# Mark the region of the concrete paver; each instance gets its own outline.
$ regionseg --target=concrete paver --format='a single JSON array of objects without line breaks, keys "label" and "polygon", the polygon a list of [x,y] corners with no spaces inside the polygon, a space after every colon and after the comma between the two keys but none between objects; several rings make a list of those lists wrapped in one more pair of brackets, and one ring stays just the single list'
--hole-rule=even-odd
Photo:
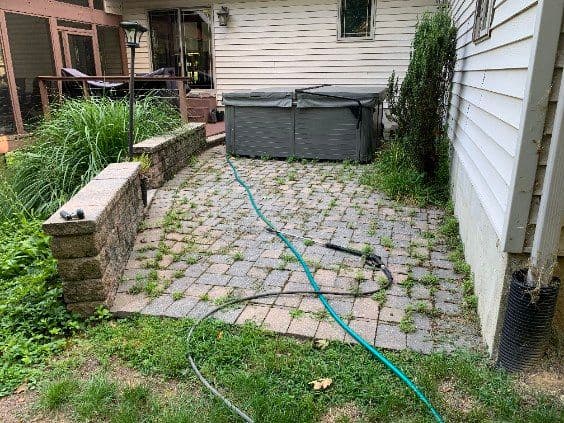
[{"label": "concrete paver", "polygon": [[[381,348],[392,349],[409,348],[426,353],[438,350],[450,351],[462,346],[481,348],[481,339],[475,323],[465,317],[461,279],[448,259],[448,249],[438,235],[429,241],[429,234],[436,234],[444,212],[439,209],[400,206],[358,182],[366,166],[342,163],[266,160],[235,158],[235,162],[241,176],[250,186],[263,213],[280,229],[289,233],[360,249],[370,247],[381,256],[395,276],[394,284],[385,290],[385,300],[336,296],[327,297],[339,315],[370,342]],[[214,308],[219,300],[262,293],[312,289],[303,270],[291,253],[274,234],[267,232],[250,207],[244,191],[235,181],[224,160],[225,148],[220,146],[205,152],[157,191],[124,273],[112,311],[118,314],[139,313],[177,317],[199,318]],[[246,305],[221,311],[215,316],[225,322],[240,324],[250,320],[274,331],[297,336],[352,341],[325,313],[316,295],[283,295],[257,299]],[[380,289],[383,285],[381,272],[364,266],[361,259],[295,238],[290,238],[307,262],[322,289],[350,293]],[[409,306],[424,301],[433,314],[405,313]],[[163,294],[155,298],[149,298],[142,287],[157,283]],[[405,334],[400,329],[400,321],[411,316],[416,332]],[[439,281],[434,286],[424,283],[427,274],[435,275]],[[182,294],[182,299],[172,300],[175,293]]]}]

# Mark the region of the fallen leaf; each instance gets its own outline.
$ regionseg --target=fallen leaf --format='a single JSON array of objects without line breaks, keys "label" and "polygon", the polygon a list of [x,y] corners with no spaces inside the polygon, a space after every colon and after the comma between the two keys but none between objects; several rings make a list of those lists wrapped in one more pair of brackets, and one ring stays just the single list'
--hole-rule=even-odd
[{"label": "fallen leaf", "polygon": [[322,350],[326,349],[329,345],[329,341],[326,339],[318,339],[314,341],[314,347],[318,349]]},{"label": "fallen leaf", "polygon": [[28,387],[26,383],[22,384],[14,391],[15,394],[19,394],[27,391],[28,389]]},{"label": "fallen leaf", "polygon": [[312,385],[314,391],[315,390],[324,390],[328,388],[328,387],[332,385],[333,381],[331,378],[322,378],[309,382],[309,385]]},{"label": "fallen leaf", "polygon": [[218,339],[216,340],[221,340],[223,336],[223,331],[219,331],[216,337]]}]

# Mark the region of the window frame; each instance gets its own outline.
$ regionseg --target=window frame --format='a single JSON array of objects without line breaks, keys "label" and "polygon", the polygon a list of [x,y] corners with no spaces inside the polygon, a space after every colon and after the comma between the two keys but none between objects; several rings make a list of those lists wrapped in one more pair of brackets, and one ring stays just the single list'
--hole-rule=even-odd
[{"label": "window frame", "polygon": [[[491,36],[491,28],[493,20],[494,11],[495,5],[495,0],[476,0],[475,7],[473,30],[472,39],[474,43],[478,43],[490,38]],[[484,2],[487,2],[487,6],[485,9],[486,16],[484,18],[480,13],[482,10],[482,6]],[[486,28],[482,29],[480,27],[480,22],[485,18],[486,20]]]},{"label": "window frame", "polygon": [[374,40],[375,28],[376,4],[377,0],[368,0],[371,4],[370,29],[370,34],[366,36],[352,37],[354,36],[345,36],[341,33],[342,23],[341,25],[342,11],[342,6],[343,0],[338,0],[337,26],[337,41],[345,42],[366,41],[370,41]]}]

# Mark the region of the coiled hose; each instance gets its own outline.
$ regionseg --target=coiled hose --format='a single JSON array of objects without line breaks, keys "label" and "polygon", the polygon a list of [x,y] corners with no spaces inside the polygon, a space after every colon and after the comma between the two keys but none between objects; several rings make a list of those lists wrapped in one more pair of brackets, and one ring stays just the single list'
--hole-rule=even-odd
[{"label": "coiled hose", "polygon": [[[241,179],[235,166],[227,156],[227,162],[231,168],[236,181],[243,187],[256,214],[269,228],[271,228],[282,241],[292,252],[302,267],[315,293],[329,314],[343,330],[361,345],[370,353],[380,361],[406,385],[412,390],[415,394],[426,406],[437,422],[442,423],[444,422],[441,416],[428,399],[416,385],[398,368],[390,361],[377,349],[369,343],[346,324],[334,310],[325,297],[325,295],[343,295],[342,293],[322,291],[314,278],[308,265],[292,243],[281,233],[277,229],[260,210],[248,185]],[[217,396],[233,411],[249,423],[254,422],[251,418],[235,406],[227,399],[220,394],[200,373],[192,357],[189,353],[189,360],[192,368],[198,377],[202,382],[213,394]],[[302,291],[260,294],[254,296],[236,300],[223,305],[213,310],[197,322],[191,329],[188,335],[188,342],[190,342],[191,337],[195,328],[205,319],[225,307],[251,299],[266,296],[285,294],[306,293]]]}]

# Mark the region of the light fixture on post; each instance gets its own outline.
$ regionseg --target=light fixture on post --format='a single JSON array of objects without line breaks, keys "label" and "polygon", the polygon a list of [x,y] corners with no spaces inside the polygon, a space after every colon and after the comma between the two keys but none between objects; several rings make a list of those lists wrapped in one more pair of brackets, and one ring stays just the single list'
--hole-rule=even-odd
[{"label": "light fixture on post", "polygon": [[129,93],[129,122],[128,145],[128,154],[131,159],[133,156],[134,112],[134,80],[135,72],[134,74],[135,58],[135,49],[139,47],[141,37],[148,29],[136,22],[125,21],[120,23],[120,25],[126,33],[126,46],[130,48],[131,52],[130,57],[130,70]]},{"label": "light fixture on post", "polygon": [[229,17],[229,8],[225,6],[221,6],[220,10],[217,11],[217,15],[220,27],[221,26],[227,26],[228,21]]}]

